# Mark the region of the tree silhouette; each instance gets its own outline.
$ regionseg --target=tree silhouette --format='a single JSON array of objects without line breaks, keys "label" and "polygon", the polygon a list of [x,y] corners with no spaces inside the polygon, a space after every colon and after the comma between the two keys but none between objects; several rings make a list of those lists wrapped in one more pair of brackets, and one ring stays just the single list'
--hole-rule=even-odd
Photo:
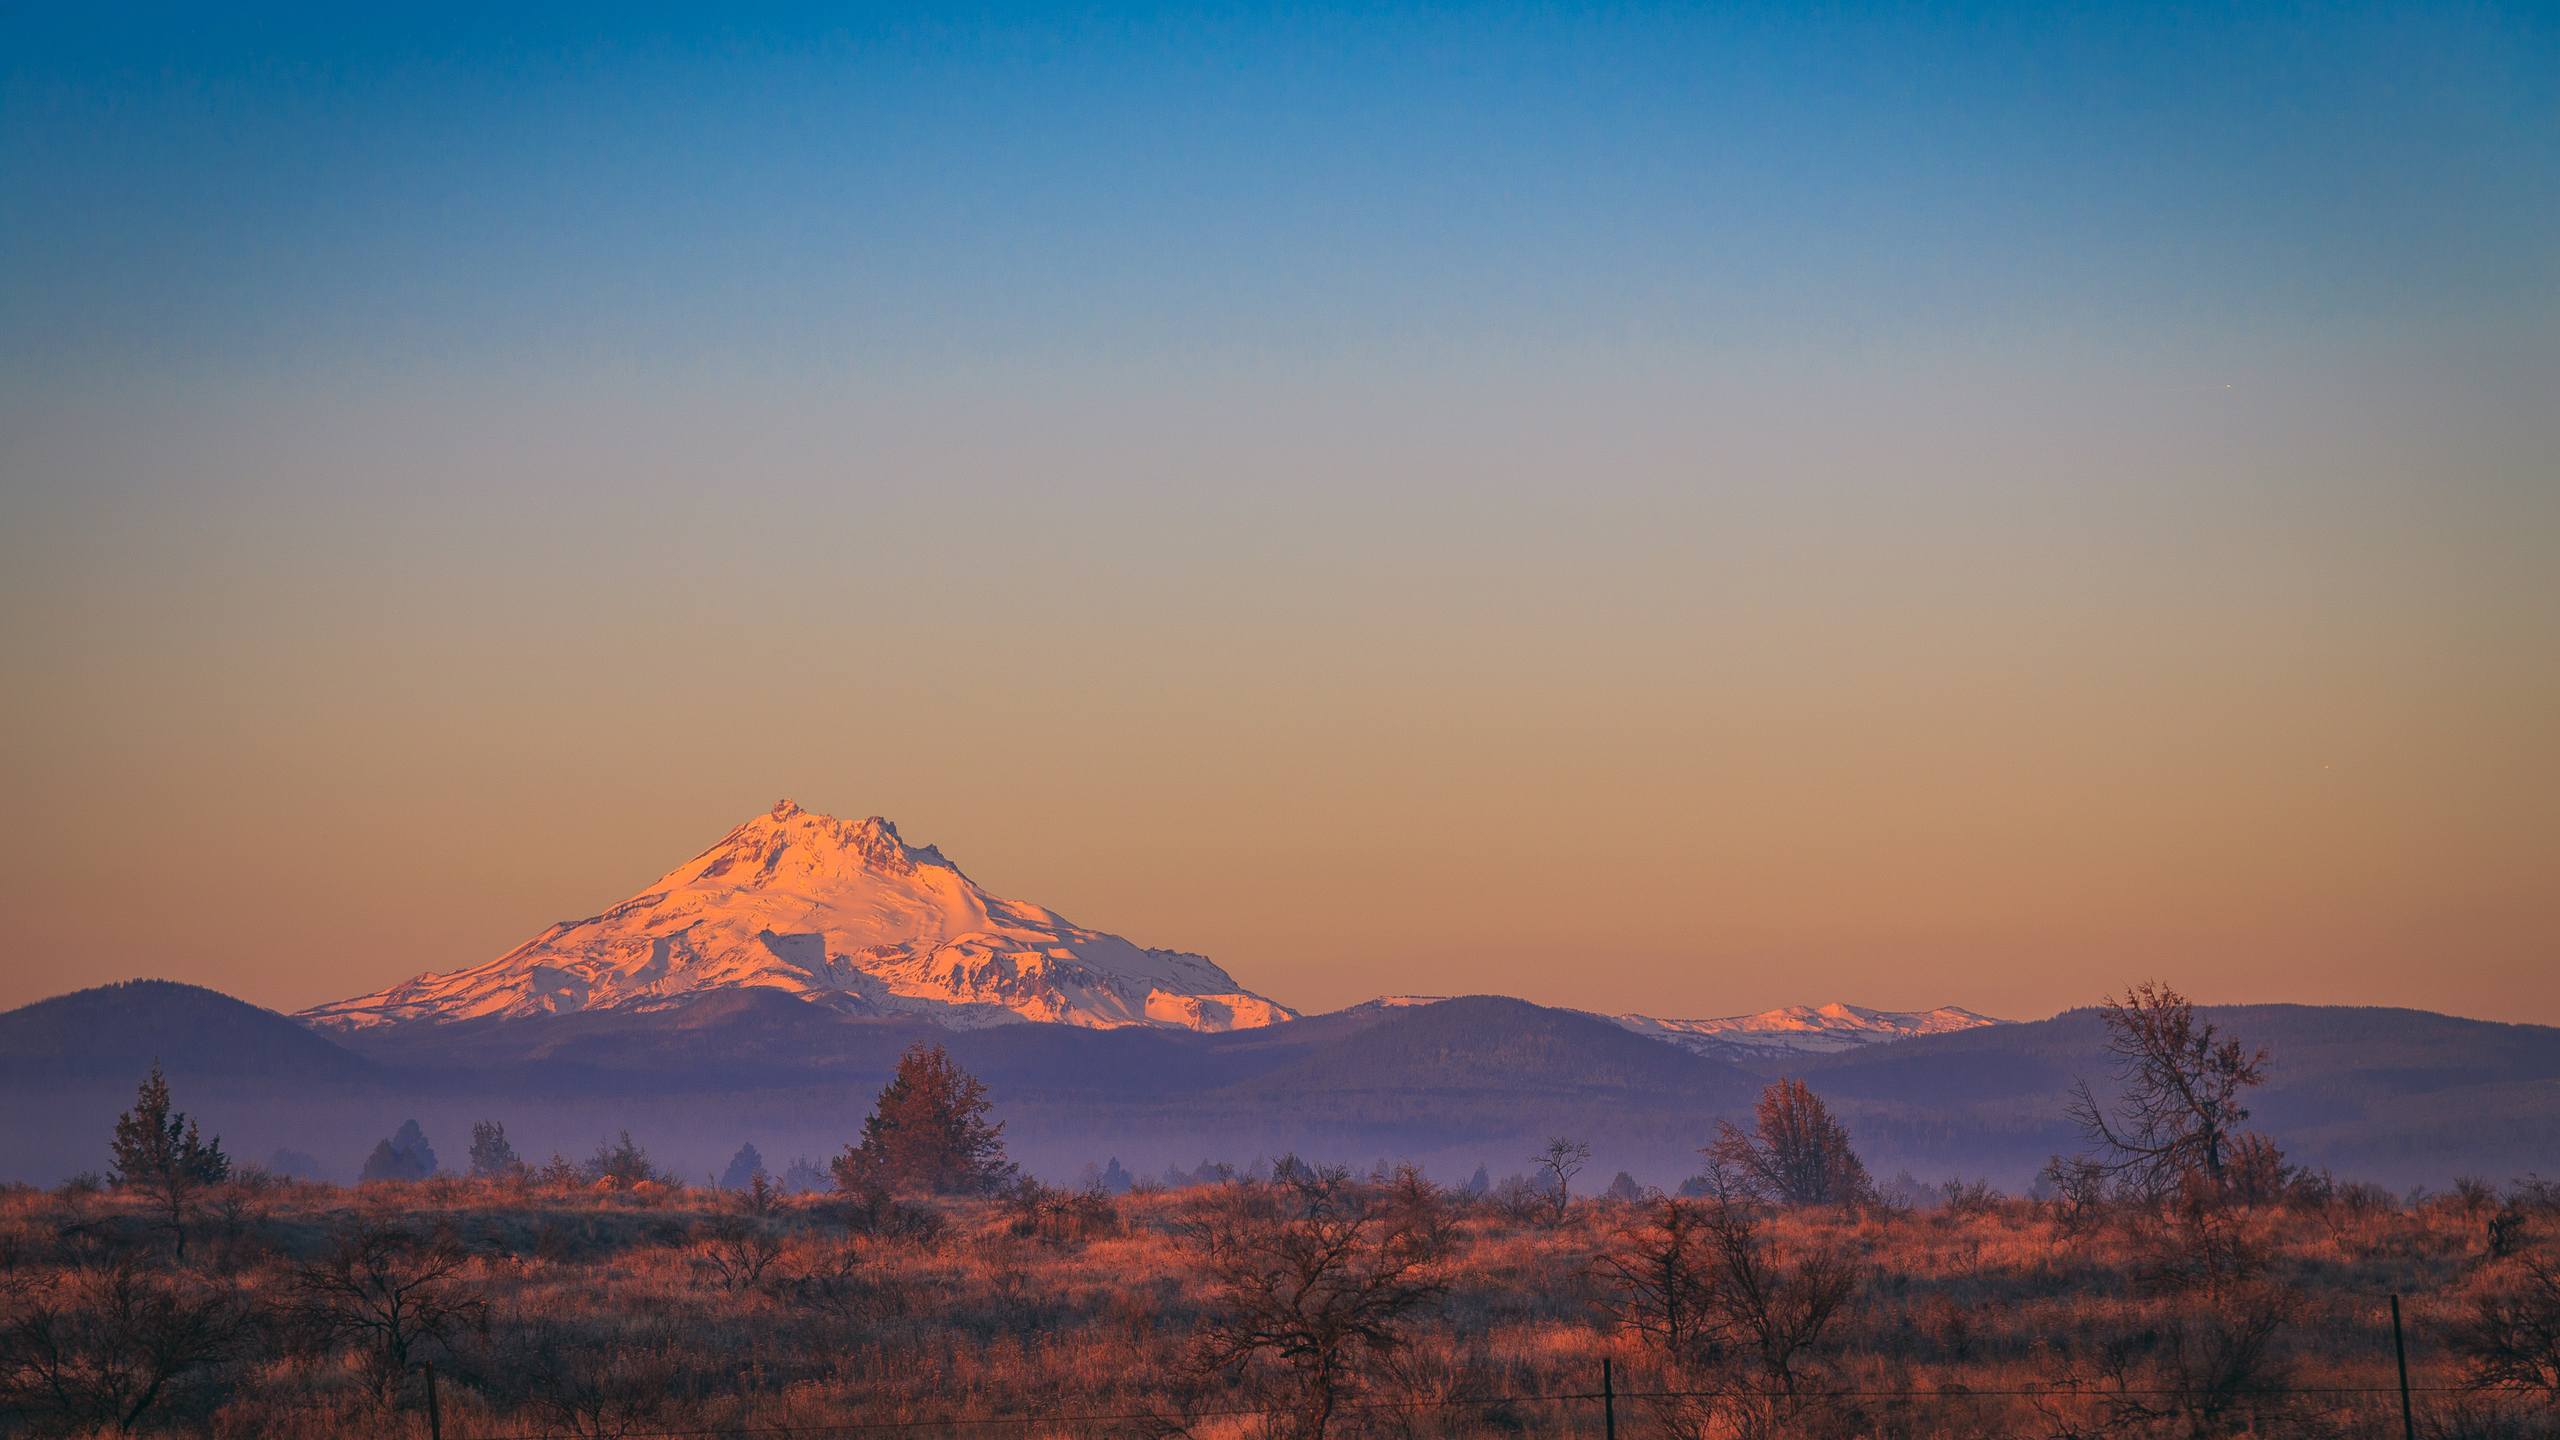
[{"label": "tree silhouette", "polygon": [[394,1222],[350,1218],[333,1233],[321,1255],[294,1270],[290,1286],[293,1310],[311,1332],[352,1343],[359,1351],[377,1400],[387,1400],[407,1376],[425,1345],[450,1346],[464,1328],[484,1322],[488,1305],[465,1280],[470,1257],[451,1235],[422,1235]]},{"label": "tree silhouette", "polygon": [[1874,1186],[1846,1133],[1819,1097],[1800,1080],[1782,1079],[1767,1087],[1756,1107],[1753,1128],[1747,1132],[1728,1122],[1720,1122],[1718,1138],[1703,1153],[1748,1194],[1773,1203],[1791,1205],[1845,1205],[1870,1199]]},{"label": "tree silhouette", "polygon": [[1342,1408],[1387,1374],[1410,1345],[1422,1313],[1447,1294],[1451,1228],[1439,1196],[1409,1170],[1388,1187],[1359,1185],[1341,1168],[1299,1164],[1272,1182],[1225,1187],[1206,1199],[1184,1228],[1207,1286],[1206,1309],[1192,1343],[1196,1369],[1232,1386],[1242,1366],[1273,1366],[1290,1389],[1286,1432],[1301,1440],[1324,1440]]},{"label": "tree silhouette", "polygon": [[437,1168],[437,1157],[415,1118],[405,1121],[394,1135],[379,1141],[362,1166],[360,1182],[423,1180],[433,1175]]},{"label": "tree silhouette", "polygon": [[2236,1040],[2220,1038],[2217,1026],[2199,1020],[2189,999],[2159,982],[2146,982],[2103,1002],[2109,1053],[2116,1057],[2121,1088],[2118,1114],[2101,1104],[2085,1079],[2075,1085],[2068,1113],[2092,1145],[2082,1162],[2135,1196],[2156,1200],[2185,1187],[2218,1194],[2229,1188],[2235,1146],[2249,1112],[2241,1102],[2242,1092],[2263,1082],[2267,1051],[2248,1051]]},{"label": "tree silhouette", "polygon": [[201,1140],[196,1124],[184,1114],[173,1112],[170,1089],[158,1063],[138,1090],[136,1105],[116,1121],[113,1144],[116,1183],[152,1197],[174,1235],[176,1253],[183,1259],[187,1240],[187,1222],[197,1195],[203,1188],[223,1182],[229,1175],[229,1161],[219,1147],[219,1136],[209,1143]]},{"label": "tree silhouette", "polygon": [[728,1164],[720,1180],[720,1187],[724,1190],[741,1191],[749,1189],[757,1178],[766,1175],[766,1168],[760,1153],[751,1141],[742,1145]]},{"label": "tree silhouette", "polygon": [[474,1124],[469,1154],[471,1174],[476,1178],[491,1179],[510,1177],[523,1171],[523,1163],[507,1137],[502,1123],[494,1120],[484,1120]]},{"label": "tree silhouette", "polygon": [[1555,1221],[1561,1222],[1567,1213],[1571,1181],[1589,1162],[1592,1150],[1588,1143],[1561,1136],[1550,1139],[1542,1151],[1530,1158],[1544,1175],[1543,1187],[1552,1202]]},{"label": "tree silhouette", "polygon": [[859,1142],[837,1157],[832,1167],[839,1188],[849,1191],[883,1190],[945,1194],[987,1194],[999,1189],[1013,1177],[1016,1167],[1005,1158],[1001,1141],[1002,1123],[985,1119],[990,1108],[984,1084],[957,1065],[940,1045],[919,1043],[902,1054],[896,1073],[880,1095]]}]

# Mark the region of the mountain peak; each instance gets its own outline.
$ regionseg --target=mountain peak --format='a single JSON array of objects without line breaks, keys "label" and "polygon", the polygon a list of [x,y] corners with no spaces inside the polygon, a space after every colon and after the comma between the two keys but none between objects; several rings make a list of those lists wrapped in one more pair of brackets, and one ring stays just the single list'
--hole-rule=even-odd
[{"label": "mountain peak", "polygon": [[303,1015],[314,1023],[354,1027],[410,1021],[525,1016],[624,1006],[656,1006],[702,991],[773,987],[843,1011],[908,1014],[963,1028],[1031,1019],[1099,1028],[1146,1024],[1208,1031],[1255,1027],[1293,1018],[1295,1012],[1245,990],[1205,956],[1138,946],[1120,937],[1078,927],[1045,908],[989,895],[932,846],[911,847],[885,816],[845,822],[784,799],[632,897],[586,919],[561,922],[508,953],[475,968],[422,976],[382,992],[316,1007]]}]

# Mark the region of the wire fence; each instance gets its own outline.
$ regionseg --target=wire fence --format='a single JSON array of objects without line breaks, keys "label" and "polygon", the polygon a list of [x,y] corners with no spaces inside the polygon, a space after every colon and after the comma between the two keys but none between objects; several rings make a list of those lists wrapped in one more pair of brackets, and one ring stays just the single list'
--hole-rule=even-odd
[{"label": "wire fence", "polygon": [[[714,1437],[813,1436],[989,1431],[1022,1427],[1145,1426],[1132,1434],[1178,1435],[1205,1421],[1303,1417],[1303,1408],[1258,1405],[1077,1412],[1027,1412],[999,1415],[701,1425],[676,1428],[521,1429],[437,1432],[438,1440],[593,1440],[600,1434],[623,1440],[710,1440]],[[1801,1389],[1781,1394],[1751,1393],[1751,1399],[1809,1405],[1846,1401],[1952,1402],[2007,1399],[2050,1401],[2169,1401],[2213,1398],[2225,1402],[2301,1398],[2396,1400],[2482,1393],[2481,1387],[2454,1383],[2254,1387],[2045,1385],[2012,1387],[1850,1388]],[[1732,1401],[1742,1391],[1694,1389],[1619,1389],[1605,1381],[1601,1389],[1487,1394],[1396,1400],[1344,1400],[1329,1407],[1335,1417],[1457,1410],[1491,1411],[1505,1406],[1588,1406],[1588,1433],[1615,1436],[1619,1425],[1636,1423],[1646,1405],[1683,1401]]]}]

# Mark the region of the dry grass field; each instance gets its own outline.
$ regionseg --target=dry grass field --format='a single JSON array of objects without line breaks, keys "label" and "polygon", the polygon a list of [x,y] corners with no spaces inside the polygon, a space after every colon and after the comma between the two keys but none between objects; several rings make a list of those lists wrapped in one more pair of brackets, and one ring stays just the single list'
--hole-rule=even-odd
[{"label": "dry grass field", "polygon": [[427,1370],[443,1436],[857,1434],[1112,1436],[1601,1435],[1604,1360],[1622,1436],[2380,1436],[2400,1433],[2388,1296],[2403,1296],[2418,1433],[2433,1437],[2555,1434],[2560,1207],[2544,1187],[2404,1199],[2346,1186],[2261,1205],[2065,1208],[1965,1192],[1942,1204],[1783,1209],[1738,1203],[1577,1198],[1566,1207],[1444,1194],[1406,1177],[1303,1176],[1106,1197],[1035,1189],[1004,1198],[906,1200],[452,1179],[337,1189],[250,1174],[202,1192],[183,1261],[161,1214],[137,1194],[76,1186],[0,1197],[0,1429],[22,1434],[196,1433],[223,1437],[428,1436]]}]

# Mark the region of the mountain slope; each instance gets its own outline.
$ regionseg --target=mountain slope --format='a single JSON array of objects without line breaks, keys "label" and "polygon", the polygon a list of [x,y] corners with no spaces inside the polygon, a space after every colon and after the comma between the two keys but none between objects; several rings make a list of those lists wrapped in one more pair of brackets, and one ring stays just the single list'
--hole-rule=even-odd
[{"label": "mountain slope", "polygon": [[[700,991],[657,1002],[556,1014],[314,1034],[282,1017],[193,986],[143,982],[66,995],[0,1017],[0,1176],[52,1181],[102,1162],[111,1125],[153,1059],[165,1061],[183,1106],[245,1157],[282,1145],[311,1152],[346,1179],[379,1138],[415,1115],[441,1143],[484,1118],[503,1118],[525,1153],[581,1153],[626,1126],[687,1175],[715,1169],[748,1138],[771,1156],[832,1154],[854,1135],[905,1044],[936,1037],[989,1085],[1015,1155],[1044,1177],[1064,1179],[1115,1153],[1139,1170],[1294,1151],[1329,1159],[1413,1158],[1452,1178],[1483,1162],[1501,1175],[1557,1134],[1593,1142],[1596,1174],[1622,1167],[1666,1187],[1692,1172],[1719,1119],[1744,1117],[1767,1075],[1799,1074],[1828,1099],[1876,1174],[1984,1175],[2014,1189],[2050,1155],[2078,1147],[2062,1108],[2076,1076],[2105,1087],[2111,1072],[2095,1012],[1880,1043],[1825,1056],[1762,1056],[1740,1066],[1648,1039],[1599,1016],[1491,997],[1355,1010],[1246,1031],[1015,1025],[951,1032],[915,1015],[858,1014],[771,987]],[[2252,1121],[2299,1162],[2397,1186],[2550,1170],[2560,1147],[2560,1030],[2392,1010],[2255,1005],[2206,1010],[2235,1037],[2273,1051],[2268,1084],[2251,1094]]]},{"label": "mountain slope", "polygon": [[261,1081],[344,1082],[366,1078],[374,1069],[368,1062],[287,1017],[203,987],[162,980],[137,979],[56,996],[0,1014],[0,1078],[55,1081],[94,1078],[132,1085],[156,1062],[174,1079],[250,1078]]},{"label": "mountain slope", "polygon": [[1203,955],[1140,947],[1120,937],[1079,927],[1043,907],[989,895],[933,847],[909,847],[885,818],[846,822],[783,801],[636,895],[591,918],[559,923],[507,954],[468,970],[425,975],[383,991],[314,1007],[301,1017],[316,1025],[353,1028],[407,1022],[526,1017],[659,1004],[698,992],[746,988],[774,989],[853,1013],[916,1016],[953,1029],[1036,1020],[1094,1028],[1148,1025],[1205,1031],[1258,1027],[1294,1018],[1294,1011],[1245,990]]},{"label": "mountain slope", "polygon": [[1275,1098],[1364,1094],[1412,1096],[1428,1092],[1631,1092],[1661,1098],[1715,1094],[1729,1098],[1757,1088],[1758,1083],[1735,1067],[1631,1035],[1604,1018],[1501,996],[1478,995],[1381,1010],[1371,1024],[1312,1049],[1301,1059],[1251,1082],[1259,1092]]},{"label": "mountain slope", "polygon": [[[2245,1044],[2270,1050],[2267,1082],[2249,1094],[2250,1128],[2265,1132],[2298,1161],[2334,1169],[2341,1177],[2440,1185],[2465,1172],[2500,1178],[2526,1170],[2548,1171],[2560,1147],[2560,1028],[2481,1021],[2419,1011],[2373,1007],[2249,1005],[2201,1008],[2202,1015]],[[1794,1070],[1842,1111],[1859,1143],[1885,1168],[1904,1164],[1930,1179],[1963,1167],[2015,1176],[2082,1144],[2061,1108],[2075,1079],[2086,1078],[2105,1095],[2115,1075],[2099,1011],[2081,1008],[2053,1018],[1918,1038],[1809,1060]]]}]

